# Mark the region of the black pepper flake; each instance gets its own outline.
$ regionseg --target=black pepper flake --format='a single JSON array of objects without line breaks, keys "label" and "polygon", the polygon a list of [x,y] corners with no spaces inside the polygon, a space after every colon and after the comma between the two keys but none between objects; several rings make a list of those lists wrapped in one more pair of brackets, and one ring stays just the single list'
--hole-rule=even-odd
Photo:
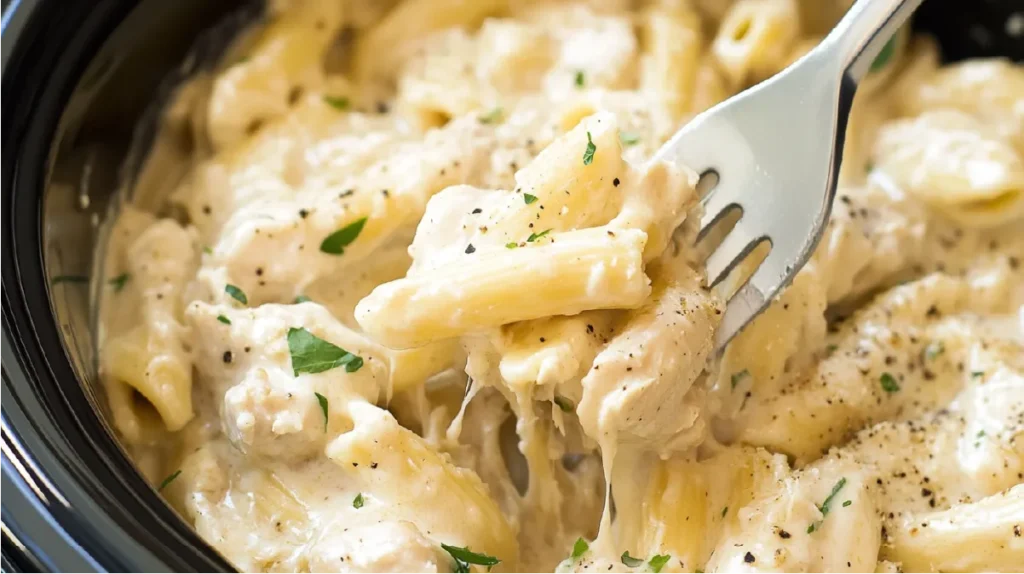
[{"label": "black pepper flake", "polygon": [[787,539],[791,538],[791,534],[787,531],[780,529],[778,532],[779,537],[783,539]]},{"label": "black pepper flake", "polygon": [[255,274],[258,276],[262,276],[264,271],[263,272],[263,268],[259,267],[257,269],[256,267]]},{"label": "black pepper flake", "polygon": [[343,198],[348,197],[354,194],[355,189],[348,189],[343,191],[339,194],[339,198]]},{"label": "black pepper flake", "polygon": [[389,107],[387,103],[379,100],[376,104],[376,109],[377,113],[381,114],[385,114],[389,112]]},{"label": "black pepper flake", "polygon": [[477,250],[476,249],[472,244],[468,244],[465,250],[466,255],[467,254],[471,254],[473,253]]},{"label": "black pepper flake", "polygon": [[208,205],[204,205],[202,208],[203,213],[208,215],[212,212],[212,208]]},{"label": "black pepper flake", "polygon": [[619,177],[618,179],[617,177],[613,179],[613,186],[618,187],[620,184],[621,183]]},{"label": "black pepper flake", "polygon": [[389,197],[389,191],[386,189],[381,190],[381,192],[384,197],[387,198]]},{"label": "black pepper flake", "polygon": [[371,462],[370,467],[371,469],[375,469],[378,467],[378,463],[376,462]]},{"label": "black pepper flake", "polygon": [[300,217],[300,218],[304,219],[308,217],[309,213],[310,212],[306,209],[300,209],[298,213]]},{"label": "black pepper flake", "polygon": [[474,208],[471,213],[474,214],[478,214],[482,213],[482,209],[480,208]]},{"label": "black pepper flake", "polygon": [[231,351],[229,350],[230,351],[225,351],[222,358],[224,363],[229,364],[231,363],[233,359],[233,355]]},{"label": "black pepper flake", "polygon": [[744,556],[744,562],[749,564],[750,563],[754,563],[756,560],[755,556],[750,552],[748,550]]}]

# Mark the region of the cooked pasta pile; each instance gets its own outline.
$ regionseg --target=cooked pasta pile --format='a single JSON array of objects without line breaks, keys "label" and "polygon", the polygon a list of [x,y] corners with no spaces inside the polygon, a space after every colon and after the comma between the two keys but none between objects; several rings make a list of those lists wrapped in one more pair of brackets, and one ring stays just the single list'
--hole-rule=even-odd
[{"label": "cooked pasta pile", "polygon": [[840,0],[593,0],[589,2],[410,0],[398,3],[297,0],[273,4],[264,20],[237,40],[219,66],[181,86],[131,198],[112,223],[101,305],[101,372],[114,424],[145,475],[211,545],[241,569],[263,571],[778,571],[1013,570],[1024,560],[1024,67],[1002,59],[943,64],[931,39],[899,33],[876,60],[855,101],[835,209],[816,254],[777,301],[716,357],[711,348],[726,294],[706,289],[696,237],[698,175],[686,167],[649,159],[692,116],[781,70],[815,45],[846,8]]}]

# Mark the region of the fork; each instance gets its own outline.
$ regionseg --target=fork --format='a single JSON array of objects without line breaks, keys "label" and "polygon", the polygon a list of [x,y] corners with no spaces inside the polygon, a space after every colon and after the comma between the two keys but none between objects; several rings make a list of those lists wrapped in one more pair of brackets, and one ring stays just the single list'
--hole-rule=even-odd
[{"label": "fork", "polygon": [[835,193],[848,116],[856,88],[885,44],[923,0],[857,0],[833,30],[816,48],[774,77],[723,102],[694,118],[660,149],[653,159],[677,162],[706,175],[717,174],[718,182],[702,199],[703,213],[697,238],[699,242],[729,211],[741,209],[740,219],[706,260],[708,287],[715,287],[764,240],[770,243],[768,255],[729,300],[714,342],[718,352],[750,321],[761,312],[807,261],[823,234]]}]

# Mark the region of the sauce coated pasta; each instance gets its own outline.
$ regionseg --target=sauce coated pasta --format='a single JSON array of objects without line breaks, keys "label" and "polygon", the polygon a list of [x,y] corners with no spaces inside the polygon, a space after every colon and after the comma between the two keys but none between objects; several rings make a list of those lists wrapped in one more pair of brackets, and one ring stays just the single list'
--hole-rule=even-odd
[{"label": "sauce coated pasta", "polygon": [[820,246],[789,288],[717,357],[712,345],[726,294],[706,288],[694,229],[699,218],[699,176],[687,167],[648,159],[682,124],[727,97],[776,73],[811,49],[846,8],[840,0],[595,0],[579,2],[295,0],[271,4],[264,19],[239,38],[218,66],[180,87],[131,196],[112,222],[100,311],[101,373],[114,425],[144,474],[210,545],[244,571],[783,571],[1014,570],[1024,561],[1024,67],[1002,59],[942,64],[933,41],[901,31],[877,59],[854,104],[835,208]]}]

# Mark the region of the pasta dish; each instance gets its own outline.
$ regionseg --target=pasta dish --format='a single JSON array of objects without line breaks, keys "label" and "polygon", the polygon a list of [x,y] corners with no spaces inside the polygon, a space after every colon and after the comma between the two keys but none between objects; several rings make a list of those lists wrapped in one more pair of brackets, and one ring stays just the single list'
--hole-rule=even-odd
[{"label": "pasta dish", "polygon": [[149,158],[110,224],[100,304],[100,372],[111,422],[143,474],[211,546],[244,571],[972,571],[1020,569],[1024,558],[1024,66],[997,57],[943,64],[934,40],[902,30],[876,59],[853,104],[834,212],[815,255],[773,304],[717,355],[712,341],[730,292],[742,276],[709,290],[701,264],[713,240],[695,242],[703,179],[686,166],[650,160],[661,144],[693,116],[782,70],[817,44],[850,4],[841,0],[346,1],[293,0],[272,2],[262,20],[239,36],[217,64],[182,84],[165,111]]}]

